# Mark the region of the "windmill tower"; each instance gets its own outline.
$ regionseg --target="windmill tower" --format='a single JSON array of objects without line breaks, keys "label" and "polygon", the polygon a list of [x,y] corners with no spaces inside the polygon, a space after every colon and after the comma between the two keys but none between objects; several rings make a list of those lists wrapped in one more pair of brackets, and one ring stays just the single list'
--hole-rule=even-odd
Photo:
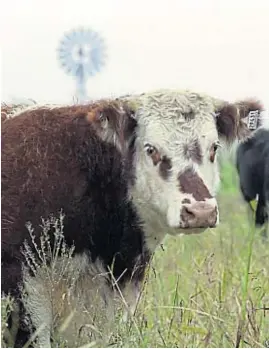
[{"label": "windmill tower", "polygon": [[82,29],[73,30],[65,34],[60,42],[58,50],[58,58],[62,67],[66,73],[72,76],[76,79],[76,95],[80,104],[88,100],[86,87],[87,79],[93,76],[101,70],[105,64],[106,56],[106,47],[103,38],[96,32],[90,29]]}]

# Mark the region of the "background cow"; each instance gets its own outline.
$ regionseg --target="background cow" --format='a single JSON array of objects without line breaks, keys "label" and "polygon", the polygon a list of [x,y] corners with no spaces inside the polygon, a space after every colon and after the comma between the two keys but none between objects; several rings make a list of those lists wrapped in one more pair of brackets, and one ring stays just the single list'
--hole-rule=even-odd
[{"label": "background cow", "polygon": [[[73,308],[90,307],[97,287],[105,309],[109,308],[114,296],[112,284],[117,285],[116,294],[122,294],[133,311],[139,294],[146,267],[152,254],[166,234],[197,233],[218,225],[219,215],[215,194],[219,183],[217,152],[220,141],[231,142],[248,132],[244,120],[251,110],[260,108],[260,103],[247,101],[231,104],[189,91],[161,90],[123,99],[136,113],[131,116],[126,112],[125,118],[131,118],[124,129],[125,123],[117,123],[125,141],[127,151],[121,153],[117,147],[101,139],[92,123],[91,106],[83,106],[83,113],[75,113],[79,106],[62,108],[35,108],[4,122],[2,128],[2,261],[2,289],[19,296],[18,284],[22,281],[24,305],[35,328],[44,326],[39,338],[39,346],[50,346],[50,337],[55,326],[55,307],[62,298],[62,290],[70,291],[68,275],[76,275],[75,286],[69,294],[69,303]],[[20,270],[24,257],[20,251],[23,241],[27,238],[29,246],[33,244],[24,223],[31,220],[38,240],[42,233],[39,224],[41,216],[45,218],[60,211],[64,212],[64,237],[69,248],[74,243],[74,256],[60,287],[52,293],[52,302],[43,268],[36,269],[34,275],[25,267],[21,276]]]},{"label": "background cow", "polygon": [[249,205],[252,213],[253,209],[251,203],[258,196],[258,201],[255,213],[255,223],[258,228],[266,224],[265,229],[262,230],[262,235],[267,238],[268,232],[268,227],[269,183],[269,129],[264,128],[258,123],[257,125],[258,129],[249,137],[245,141],[240,143],[236,152],[236,165],[239,176],[241,191],[245,200]]}]

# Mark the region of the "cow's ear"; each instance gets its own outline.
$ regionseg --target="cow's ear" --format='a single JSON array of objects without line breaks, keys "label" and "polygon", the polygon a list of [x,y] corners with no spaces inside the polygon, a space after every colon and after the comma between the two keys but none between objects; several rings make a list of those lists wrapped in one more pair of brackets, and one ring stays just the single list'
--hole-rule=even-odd
[{"label": "cow's ear", "polygon": [[94,107],[86,114],[86,118],[88,122],[93,123],[97,121],[99,121],[99,120],[101,113],[101,108],[99,107]]},{"label": "cow's ear", "polygon": [[[216,121],[218,133],[220,138],[224,139],[226,142],[231,143],[237,139],[242,139],[251,133],[251,128],[249,122],[251,117],[256,118],[256,129],[260,123],[260,114],[263,110],[263,107],[260,101],[252,99],[248,99],[234,103],[226,103],[216,110]],[[251,112],[254,112],[253,116]]]},{"label": "cow's ear", "polygon": [[131,136],[131,134],[133,135],[135,134],[138,123],[137,122],[136,108],[132,105],[125,103],[124,102],[123,108],[127,116],[127,119],[128,121],[126,125],[126,130]]}]

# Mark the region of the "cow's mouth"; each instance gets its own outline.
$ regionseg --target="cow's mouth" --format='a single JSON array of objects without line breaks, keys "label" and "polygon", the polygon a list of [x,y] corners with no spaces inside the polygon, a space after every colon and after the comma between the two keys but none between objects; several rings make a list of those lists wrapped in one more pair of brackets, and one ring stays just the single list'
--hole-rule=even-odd
[{"label": "cow's mouth", "polygon": [[207,229],[211,229],[215,227],[196,227],[194,228],[180,228],[180,229],[182,232],[182,234],[187,235],[200,234],[207,230]]},{"label": "cow's mouth", "polygon": [[206,231],[206,230],[212,228],[210,227],[199,227],[191,228],[177,227],[179,228],[175,228],[168,231],[168,234],[173,236],[180,235],[195,235],[200,234]]},{"label": "cow's mouth", "polygon": [[188,232],[188,231],[192,230],[196,231],[197,230],[205,230],[209,228],[215,228],[217,225],[217,220],[215,220],[215,223],[209,224],[211,225],[205,224],[194,226],[192,226],[183,222],[180,223],[179,228],[180,229],[185,231],[185,229],[187,234]]}]

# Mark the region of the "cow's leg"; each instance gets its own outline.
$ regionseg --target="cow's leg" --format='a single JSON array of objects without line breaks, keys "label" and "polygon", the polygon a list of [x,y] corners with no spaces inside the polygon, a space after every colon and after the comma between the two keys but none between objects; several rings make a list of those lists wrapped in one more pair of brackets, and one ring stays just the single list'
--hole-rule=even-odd
[{"label": "cow's leg", "polygon": [[[26,343],[30,340],[31,335],[31,331],[29,327],[24,324],[22,324],[24,321],[24,315],[21,310],[15,309],[17,310],[12,311],[11,315],[10,316],[10,325],[9,327],[11,335],[14,341],[14,348],[20,348],[24,347]],[[31,348],[32,347],[33,347],[31,342],[27,347]],[[16,328],[17,326],[16,335],[14,333],[14,327]]]},{"label": "cow's leg", "polygon": [[247,202],[246,212],[247,216],[247,221],[248,219],[249,226],[254,227],[254,225],[256,214],[256,209],[254,209],[254,205],[255,203],[257,208],[257,203],[254,202],[254,200],[251,200]]},{"label": "cow's leg", "polygon": [[37,302],[38,298],[34,297],[30,295],[29,299],[28,299],[30,307],[27,310],[30,316],[33,326],[37,332],[37,337],[36,341],[37,347],[44,348],[49,348],[52,346],[50,341],[51,337],[52,317],[50,317],[49,311],[48,304],[41,299]]},{"label": "cow's leg", "polygon": [[267,237],[268,214],[267,209],[266,201],[264,196],[263,193],[259,195],[259,198],[256,212],[255,223],[257,227],[262,228],[261,233],[262,237],[265,238]]},{"label": "cow's leg", "polygon": [[[6,306],[6,311],[7,315],[6,319],[2,319],[6,322],[6,326],[8,327],[3,326],[2,338],[5,343],[8,347],[18,347],[16,344],[17,340],[20,322],[19,306],[18,302],[14,299],[13,298],[12,305],[12,309],[7,309],[10,307]],[[5,300],[4,299],[5,295],[3,298],[3,302]]]},{"label": "cow's leg", "polygon": [[122,320],[123,322],[127,322],[129,318],[133,316],[137,307],[142,291],[142,287],[143,283],[141,282],[136,282],[130,281],[125,287],[122,294],[126,303]]},{"label": "cow's leg", "polygon": [[265,222],[265,212],[266,210],[265,203],[263,195],[259,195],[259,197],[256,211],[255,224],[258,226],[262,226]]},{"label": "cow's leg", "polygon": [[262,236],[267,239],[269,234],[269,158],[267,158],[266,163],[265,169],[264,184],[264,189],[263,187],[265,206],[265,225],[264,229],[262,233]]},{"label": "cow's leg", "polygon": [[245,202],[248,204],[247,207],[247,215],[250,226],[252,226],[256,213],[251,202],[256,199],[256,192],[253,187],[252,187],[250,178],[246,176],[245,172],[241,172],[243,173],[240,173],[240,185],[241,193]]},{"label": "cow's leg", "polygon": [[53,317],[52,304],[50,294],[50,290],[46,287],[46,283],[42,283],[40,278],[36,277],[31,277],[28,275],[23,281],[24,286],[22,294],[22,298],[24,307],[26,312],[30,317],[33,327],[36,331],[37,337],[36,342],[38,347],[45,348],[51,348],[51,333],[53,326]]},{"label": "cow's leg", "polygon": [[[17,305],[16,312],[13,312],[11,322],[12,320],[12,324],[16,323],[18,320],[18,329],[14,345],[16,348],[20,348],[24,346],[30,340],[31,334],[32,325],[30,321],[26,317],[25,310],[23,305],[21,301],[21,297],[19,295],[19,298],[17,302]],[[32,343],[29,343],[28,347],[32,347]]]},{"label": "cow's leg", "polygon": [[12,258],[10,254],[3,249],[2,254],[2,260],[1,271],[2,275],[1,282],[1,289],[3,297],[3,302],[5,297],[7,301],[10,295],[10,305],[8,300],[7,303],[7,308],[6,310],[9,314],[7,321],[7,327],[3,332],[3,336],[7,338],[9,346],[17,348],[22,348],[26,344],[30,337],[30,328],[25,321],[25,311],[22,304],[21,299],[21,295],[19,287],[22,281],[21,265],[16,258]]}]

